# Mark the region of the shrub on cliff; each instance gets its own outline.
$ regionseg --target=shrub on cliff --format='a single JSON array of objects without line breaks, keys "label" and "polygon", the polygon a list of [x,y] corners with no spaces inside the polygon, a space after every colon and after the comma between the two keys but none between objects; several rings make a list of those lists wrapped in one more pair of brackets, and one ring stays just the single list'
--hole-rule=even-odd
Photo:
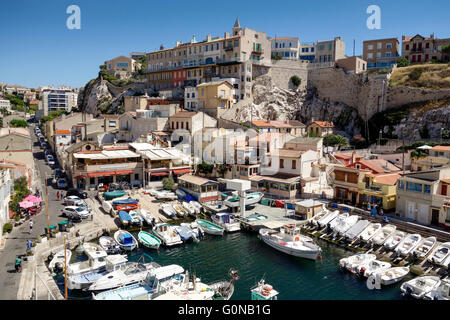
[{"label": "shrub on cliff", "polygon": [[403,57],[400,57],[397,61],[397,67],[405,67],[410,65],[410,61],[407,59]]},{"label": "shrub on cliff", "polygon": [[290,78],[290,79],[293,84],[294,84],[294,86],[298,87],[301,83],[301,78],[300,78],[296,75],[295,75]]}]

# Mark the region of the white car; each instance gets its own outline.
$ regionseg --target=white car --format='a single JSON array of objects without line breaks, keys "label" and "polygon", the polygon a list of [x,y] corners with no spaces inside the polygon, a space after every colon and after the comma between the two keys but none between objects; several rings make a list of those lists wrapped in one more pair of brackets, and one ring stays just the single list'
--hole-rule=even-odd
[{"label": "white car", "polygon": [[62,210],[63,215],[71,219],[78,218],[84,219],[88,218],[89,214],[89,211],[81,207],[73,206],[67,206]]},{"label": "white car", "polygon": [[55,165],[55,163],[54,159],[52,155],[47,155],[47,159],[46,157],[48,165]]},{"label": "white car", "polygon": [[68,196],[64,198],[64,204],[67,206],[71,206],[83,208],[89,212],[91,212],[91,208],[87,205],[85,201],[76,196]]}]

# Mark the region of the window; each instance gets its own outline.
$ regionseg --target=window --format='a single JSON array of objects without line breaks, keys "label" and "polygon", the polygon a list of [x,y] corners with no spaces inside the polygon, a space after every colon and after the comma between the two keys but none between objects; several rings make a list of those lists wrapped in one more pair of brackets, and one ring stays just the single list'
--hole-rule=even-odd
[{"label": "window", "polygon": [[373,53],[368,53],[367,58],[369,59],[373,59]]},{"label": "window", "polygon": [[188,92],[186,96],[188,97],[186,98],[190,98],[190,94]]},{"label": "window", "polygon": [[333,45],[331,42],[328,46],[328,50],[331,51],[333,47]]},{"label": "window", "polygon": [[377,49],[382,49],[382,44],[383,43],[379,42],[377,44]]},{"label": "window", "polygon": [[391,49],[392,47],[392,43],[387,43],[386,46],[387,49]]},{"label": "window", "polygon": [[280,168],[284,168],[284,159],[280,159],[279,165],[280,163]]},{"label": "window", "polygon": [[404,190],[404,181],[402,180],[400,180],[398,185],[398,189],[403,190]]},{"label": "window", "polygon": [[409,44],[408,44],[406,45],[405,46],[405,50],[409,50]]},{"label": "window", "polygon": [[368,50],[373,50],[373,45],[368,45]]},{"label": "window", "polygon": [[116,127],[116,122],[114,121],[109,121],[109,126],[112,127]]},{"label": "window", "polygon": [[386,52],[385,57],[391,57],[391,52]]},{"label": "window", "polygon": [[424,188],[424,193],[429,194],[430,194],[431,188],[431,186],[430,185],[426,185],[425,183]]},{"label": "window", "polygon": [[323,51],[325,47],[324,45],[319,45],[318,48],[319,51]]},{"label": "window", "polygon": [[296,160],[292,160],[292,169],[296,169]]},{"label": "window", "polygon": [[381,58],[381,52],[377,52],[377,58]]}]

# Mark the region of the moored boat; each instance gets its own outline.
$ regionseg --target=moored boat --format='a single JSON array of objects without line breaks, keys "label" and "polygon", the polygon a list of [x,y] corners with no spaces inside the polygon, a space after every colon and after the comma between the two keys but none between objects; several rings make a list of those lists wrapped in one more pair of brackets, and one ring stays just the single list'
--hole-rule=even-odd
[{"label": "moored boat", "polygon": [[450,300],[450,279],[441,279],[441,282],[438,287],[425,294],[422,299],[429,300]]},{"label": "moored boat", "polygon": [[399,244],[395,249],[395,252],[400,255],[404,256],[408,256],[420,243],[422,239],[422,236],[418,234],[408,234]]},{"label": "moored boat", "polygon": [[152,234],[144,231],[140,231],[138,234],[138,240],[141,244],[150,249],[157,249],[159,248],[161,244],[161,240]]},{"label": "moored boat", "polygon": [[324,227],[334,220],[339,214],[339,211],[337,210],[335,210],[325,216],[317,222],[317,225],[320,227],[318,228],[322,228]]},{"label": "moored boat", "polygon": [[103,236],[99,238],[99,245],[109,254],[116,254],[120,252],[120,247],[114,239],[115,238],[113,238],[109,236]]},{"label": "moored boat", "polygon": [[189,226],[184,225],[180,225],[178,226],[174,226],[175,231],[177,232],[183,242],[186,242],[193,238],[193,232]]},{"label": "moored boat", "polygon": [[428,237],[422,240],[421,242],[413,252],[413,256],[414,255],[418,258],[423,258],[427,256],[433,249],[437,242],[437,238],[432,236],[433,237]]},{"label": "moored boat", "polygon": [[359,220],[356,224],[349,228],[344,234],[344,238],[347,240],[352,241],[358,237],[370,223],[368,220]]},{"label": "moored boat", "polygon": [[187,210],[181,205],[178,203],[174,203],[172,206],[176,212],[176,214],[180,217],[185,217],[189,214]]},{"label": "moored boat", "polygon": [[172,218],[176,216],[177,214],[177,212],[171,204],[165,203],[160,207],[166,216]]},{"label": "moored boat", "polygon": [[355,215],[351,215],[346,218],[341,220],[335,227],[333,231],[334,233],[340,236],[343,236],[347,230],[348,230],[358,222],[359,218],[359,216]]},{"label": "moored boat", "polygon": [[407,234],[406,233],[402,231],[396,230],[387,238],[383,245],[384,245],[385,248],[392,250],[399,245],[400,242],[405,238]]},{"label": "moored boat", "polygon": [[226,232],[233,232],[238,231],[242,228],[240,228],[240,224],[238,221],[234,220],[234,216],[230,213],[218,213],[216,214],[211,216],[212,221],[225,229]]},{"label": "moored boat", "polygon": [[361,264],[356,267],[356,273],[364,277],[368,277],[372,275],[373,273],[382,271],[391,268],[391,264],[390,263],[374,259],[366,263]]},{"label": "moored boat", "polygon": [[355,255],[340,259],[339,264],[340,267],[346,269],[350,271],[356,271],[356,268],[360,265],[367,263],[376,259],[376,256],[373,254],[361,253],[359,253]]},{"label": "moored boat", "polygon": [[293,225],[285,225],[278,231],[264,228],[259,230],[259,238],[264,242],[273,248],[284,253],[298,257],[315,260],[321,255],[321,248],[314,243],[312,239],[300,234],[300,229]]},{"label": "moored boat", "polygon": [[119,219],[120,220],[123,227],[128,227],[131,223],[132,219],[128,212],[124,211],[119,211],[118,215]]},{"label": "moored boat", "polygon": [[410,269],[409,267],[394,267],[373,273],[372,275],[368,277],[366,284],[369,289],[381,289],[381,285],[391,285],[400,281],[409,273]]},{"label": "moored boat", "polygon": [[359,237],[363,242],[367,242],[373,237],[382,229],[382,225],[379,223],[370,223],[359,235]]},{"label": "moored boat", "polygon": [[104,199],[107,200],[111,200],[115,198],[121,197],[126,195],[126,192],[121,190],[115,190],[117,191],[105,192],[103,195]]},{"label": "moored boat", "polygon": [[132,210],[128,212],[131,218],[131,224],[133,225],[142,226],[143,222],[143,219],[138,215],[136,211]]},{"label": "moored boat", "polygon": [[371,238],[369,242],[370,242],[376,245],[382,245],[391,234],[396,231],[396,226],[392,225],[393,224],[389,224],[384,226],[383,226],[379,232]]},{"label": "moored boat", "polygon": [[191,204],[185,201],[184,202],[183,200],[182,205],[186,212],[187,211],[189,215],[194,216],[196,215],[197,211]]},{"label": "moored boat", "polygon": [[447,259],[450,255],[450,242],[445,242],[436,247],[436,249],[432,252],[428,258],[428,261],[441,266],[447,267],[446,263]]},{"label": "moored boat", "polygon": [[405,282],[401,285],[400,289],[403,295],[412,297],[417,299],[421,299],[428,293],[435,289],[440,285],[441,281],[439,277],[435,276],[420,276],[409,281]]},{"label": "moored boat", "polygon": [[150,226],[155,223],[159,222],[159,219],[154,215],[148,211],[142,208],[140,208],[138,212],[138,213],[145,223]]},{"label": "moored boat", "polygon": [[116,242],[123,250],[130,251],[134,250],[138,245],[138,243],[136,239],[132,236],[132,234],[124,230],[119,230],[114,233],[114,238]]},{"label": "moored boat", "polygon": [[182,239],[180,237],[177,233],[175,229],[172,225],[165,223],[159,223],[154,226],[152,230],[155,236],[156,236],[161,240],[163,245],[167,246],[171,246],[183,243]]},{"label": "moored boat", "polygon": [[199,214],[203,211],[203,206],[198,202],[193,200],[188,203],[196,209],[196,213]]},{"label": "moored boat", "polygon": [[274,290],[272,286],[268,284],[266,284],[264,279],[261,279],[258,283],[254,288],[251,288],[251,300],[277,300],[277,295],[280,293],[276,290]]},{"label": "moored boat", "polygon": [[330,229],[334,231],[335,227],[343,223],[349,216],[350,215],[346,212],[344,213],[338,214],[338,216],[330,222],[329,222],[328,226],[329,224]]},{"label": "moored boat", "polygon": [[68,265],[72,254],[71,250],[67,249],[65,251],[63,249],[53,254],[50,255],[51,258],[48,267],[50,271],[54,272],[59,271],[63,271],[65,262],[66,261]]},{"label": "moored boat", "polygon": [[206,233],[212,235],[223,235],[224,231],[224,228],[209,221],[202,219],[196,219],[196,221],[200,228]]}]

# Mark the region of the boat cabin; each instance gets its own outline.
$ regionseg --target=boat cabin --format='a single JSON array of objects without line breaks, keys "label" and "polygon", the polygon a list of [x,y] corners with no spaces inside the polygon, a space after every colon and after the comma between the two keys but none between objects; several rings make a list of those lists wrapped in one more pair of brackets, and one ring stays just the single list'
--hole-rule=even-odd
[{"label": "boat cabin", "polygon": [[113,271],[118,270],[127,264],[128,260],[125,256],[121,255],[107,255],[109,256],[105,257],[106,263],[106,269],[108,272],[112,272]]},{"label": "boat cabin", "polygon": [[285,225],[280,229],[280,233],[285,239],[287,238],[291,238],[293,242],[294,241],[298,241],[301,239],[299,238],[300,232],[300,228],[297,227],[293,225]]},{"label": "boat cabin", "polygon": [[251,300],[277,300],[277,296],[279,293],[278,291],[274,290],[272,286],[264,283],[264,280],[261,280],[255,288],[251,289]]}]

